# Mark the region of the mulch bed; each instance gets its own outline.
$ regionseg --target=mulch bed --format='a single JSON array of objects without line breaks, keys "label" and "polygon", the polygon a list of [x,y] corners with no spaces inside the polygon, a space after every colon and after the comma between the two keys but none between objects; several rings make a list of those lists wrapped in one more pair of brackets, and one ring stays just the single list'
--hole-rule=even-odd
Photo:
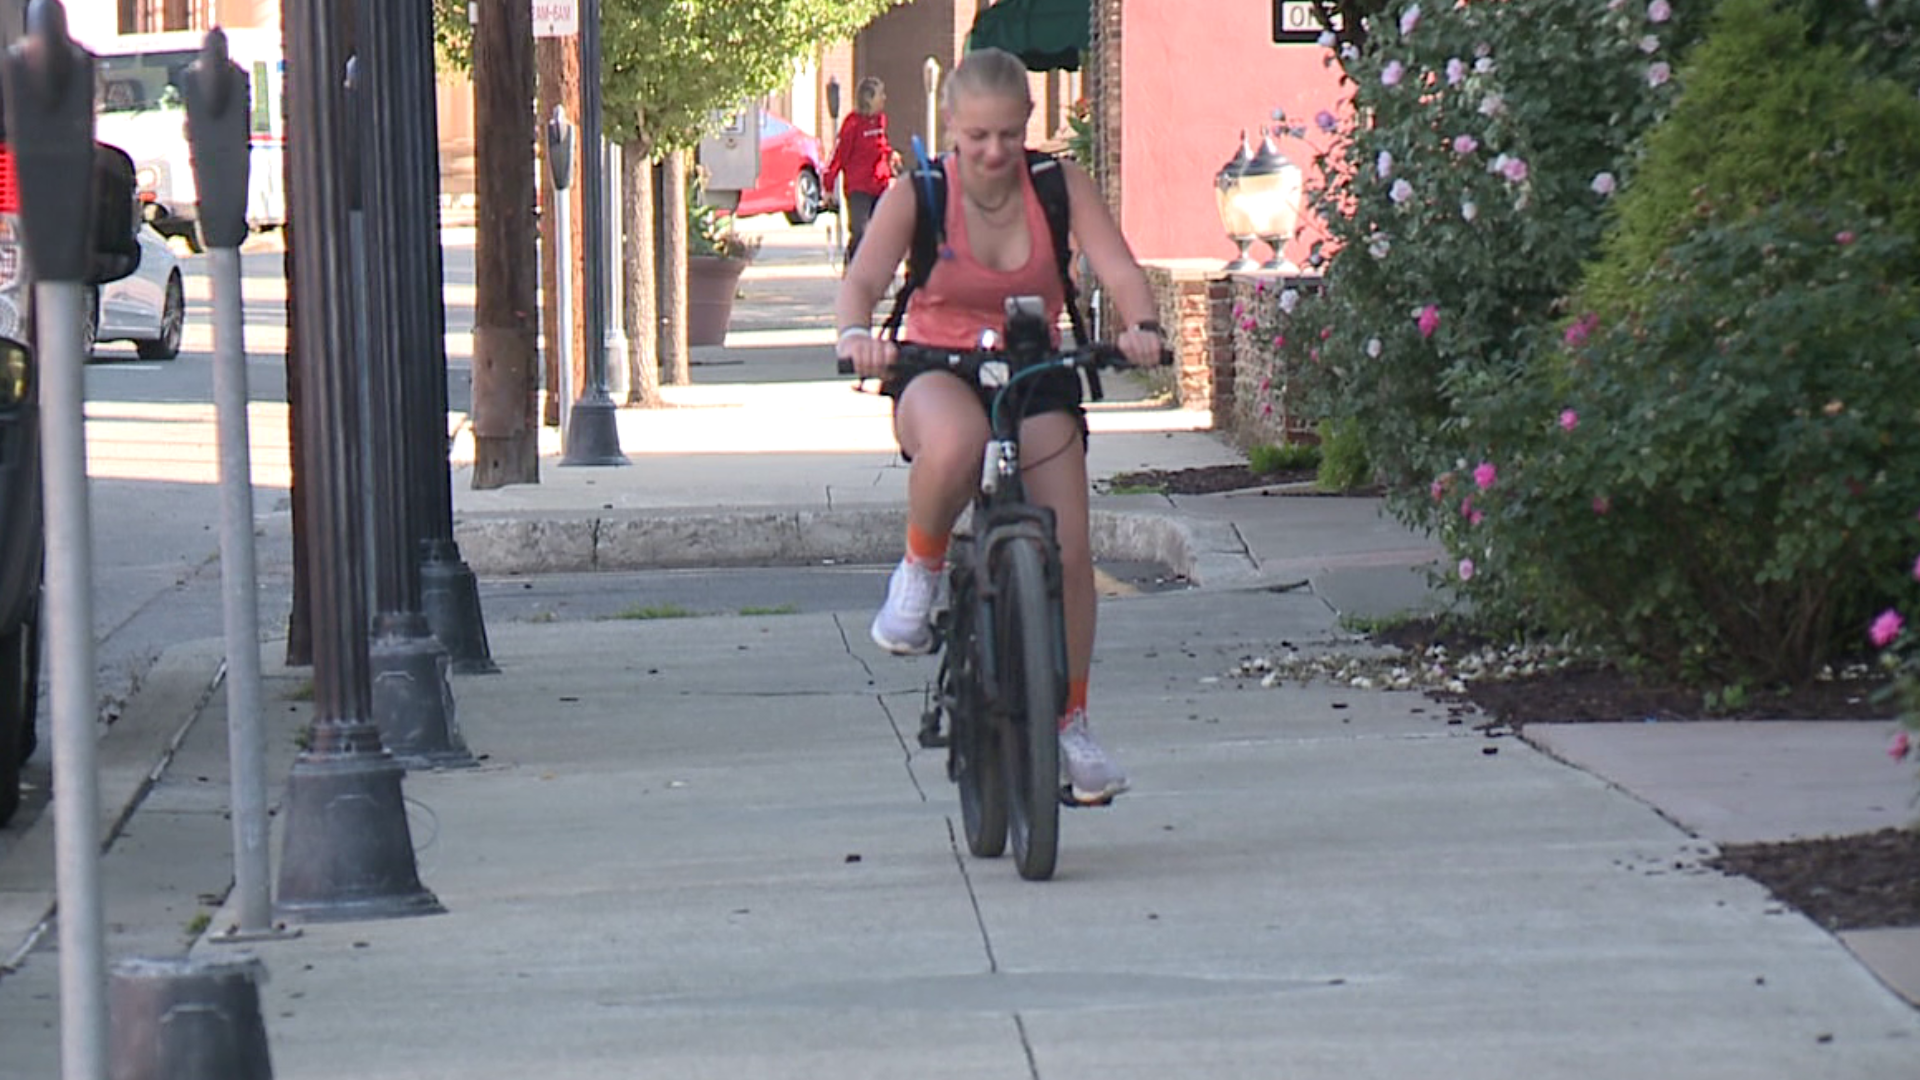
[{"label": "mulch bed", "polygon": [[[1648,682],[1608,665],[1588,664],[1511,680],[1469,682],[1465,694],[1429,693],[1456,708],[1471,708],[1487,716],[1487,726],[1515,728],[1529,721],[1626,722],[1732,719],[1860,720],[1888,718],[1892,707],[1874,699],[1884,681],[1874,678],[1837,679],[1781,692],[1756,693],[1737,707],[1710,713],[1700,689]],[[1832,930],[1920,926],[1920,828],[1775,843],[1728,845],[1707,866],[1758,881],[1778,899]],[[1284,474],[1256,475],[1244,465],[1178,470],[1148,470],[1114,476],[1113,486],[1157,487],[1169,494],[1203,494],[1286,483]],[[1437,642],[1456,654],[1491,643],[1436,622],[1410,622],[1371,634],[1373,642],[1418,652]]]}]

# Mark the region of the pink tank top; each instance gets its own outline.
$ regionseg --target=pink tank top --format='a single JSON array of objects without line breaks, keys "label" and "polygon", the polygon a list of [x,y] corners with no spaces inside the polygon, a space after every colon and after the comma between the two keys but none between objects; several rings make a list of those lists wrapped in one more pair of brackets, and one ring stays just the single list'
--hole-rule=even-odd
[{"label": "pink tank top", "polygon": [[975,259],[966,230],[964,202],[960,196],[955,163],[950,159],[944,163],[947,175],[946,244],[927,282],[910,296],[902,340],[935,347],[962,349],[978,347],[983,328],[1001,332],[1005,324],[1005,300],[1011,296],[1034,295],[1044,298],[1056,346],[1058,342],[1057,324],[1066,300],[1053,255],[1050,227],[1027,170],[1021,169],[1022,194],[1032,251],[1025,265],[1013,271],[999,271],[986,266]]}]

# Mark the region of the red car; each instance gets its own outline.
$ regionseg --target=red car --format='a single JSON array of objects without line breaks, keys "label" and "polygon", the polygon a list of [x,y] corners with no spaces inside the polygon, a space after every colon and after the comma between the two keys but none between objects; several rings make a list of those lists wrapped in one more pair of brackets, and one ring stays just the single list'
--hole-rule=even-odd
[{"label": "red car", "polygon": [[754,189],[742,193],[735,215],[742,218],[771,213],[782,213],[795,225],[810,225],[821,211],[824,202],[820,177],[824,169],[820,142],[784,119],[762,110],[759,141],[760,165],[758,184]]}]

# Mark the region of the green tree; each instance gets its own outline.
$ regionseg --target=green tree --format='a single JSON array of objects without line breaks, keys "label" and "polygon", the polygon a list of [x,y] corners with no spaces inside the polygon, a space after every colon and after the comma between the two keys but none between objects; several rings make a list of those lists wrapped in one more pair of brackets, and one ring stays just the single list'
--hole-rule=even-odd
[{"label": "green tree", "polygon": [[608,137],[623,144],[637,141],[656,153],[692,148],[709,127],[712,114],[777,90],[793,76],[796,66],[827,42],[848,37],[899,0],[603,0],[603,121]]},{"label": "green tree", "polygon": [[[652,219],[655,196],[665,196],[670,210],[678,206],[683,190],[684,156],[710,128],[716,115],[774,91],[792,78],[799,64],[828,42],[851,36],[874,17],[902,0],[603,0],[603,130],[622,147],[628,226]],[[656,359],[649,326],[639,324],[629,336],[630,386],[651,387],[657,365],[667,367],[675,384],[690,380],[685,334],[686,214],[672,211],[664,216],[663,266],[656,264],[653,244],[623,243],[623,273],[629,313],[639,313],[659,282],[664,331]],[[649,163],[665,159],[664,191],[656,191]],[[654,404],[649,398],[629,396],[633,404]]]}]

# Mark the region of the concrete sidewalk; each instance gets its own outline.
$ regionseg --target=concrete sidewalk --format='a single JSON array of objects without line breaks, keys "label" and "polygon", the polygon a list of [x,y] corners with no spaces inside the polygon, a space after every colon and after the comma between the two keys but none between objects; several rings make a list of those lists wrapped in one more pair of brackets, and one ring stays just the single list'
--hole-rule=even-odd
[{"label": "concrete sidewalk", "polygon": [[[1886,724],[1527,726],[1530,742],[1481,734],[1420,695],[1236,678],[1239,661],[1301,647],[1346,647],[1340,612],[1381,613],[1426,602],[1422,569],[1438,550],[1383,518],[1374,501],[1252,492],[1199,497],[1098,496],[1101,553],[1167,562],[1198,587],[1105,602],[1092,702],[1101,737],[1132,771],[1136,789],[1108,810],[1067,813],[1057,880],[1022,883],[1008,862],[968,857],[942,758],[912,740],[934,661],[885,657],[865,639],[872,595],[821,614],[488,625],[501,674],[456,679],[460,726],[482,767],[406,778],[420,876],[449,909],[436,917],[306,927],[299,939],[248,946],[268,967],[265,1019],[280,1080],[331,1077],[1134,1077],[1911,1078],[1920,1014],[1881,981],[1920,980],[1899,958],[1920,931],[1840,940],[1771,900],[1757,884],[1702,868],[1717,843],[1905,822],[1913,777],[1877,752]],[[799,321],[832,281],[805,271],[803,230],[762,250],[795,312],[712,354],[671,410],[619,414],[626,468],[561,469],[551,445],[539,486],[477,492],[455,475],[462,553],[485,575],[662,563],[893,559],[905,472],[893,458],[883,401],[850,393]],[[221,827],[223,696],[204,693],[218,649],[179,657],[175,695],[154,684],[138,709],[189,720],[107,864],[109,877],[175,829]],[[1115,403],[1094,415],[1093,473],[1238,460],[1196,417],[1114,388]],[[55,1075],[57,1023],[45,944],[0,985],[0,1074]],[[308,707],[295,699],[303,673],[269,669],[274,777],[283,778]],[[219,956],[236,947],[201,938],[192,951]]]}]

